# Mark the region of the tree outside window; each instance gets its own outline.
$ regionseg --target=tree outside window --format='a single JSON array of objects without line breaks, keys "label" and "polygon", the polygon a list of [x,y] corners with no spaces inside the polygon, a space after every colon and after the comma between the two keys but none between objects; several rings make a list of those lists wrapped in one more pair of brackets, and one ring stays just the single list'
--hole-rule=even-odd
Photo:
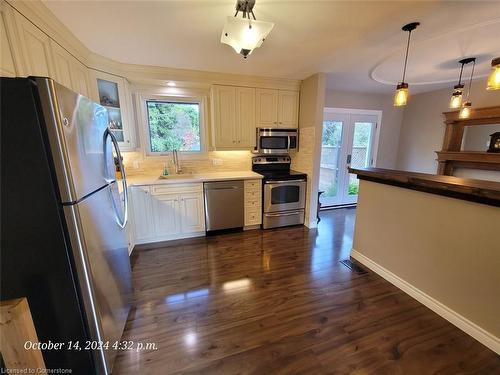
[{"label": "tree outside window", "polygon": [[164,101],[151,100],[146,102],[148,121],[150,140],[150,151],[160,153],[169,152],[174,150],[185,151],[201,151],[200,122],[200,103],[186,102]]}]

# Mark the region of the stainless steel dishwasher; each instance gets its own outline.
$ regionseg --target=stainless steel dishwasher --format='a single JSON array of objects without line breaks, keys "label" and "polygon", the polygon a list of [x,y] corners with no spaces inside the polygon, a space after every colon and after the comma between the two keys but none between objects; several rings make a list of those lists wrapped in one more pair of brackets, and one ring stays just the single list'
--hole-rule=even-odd
[{"label": "stainless steel dishwasher", "polygon": [[206,232],[225,229],[240,228],[244,227],[244,183],[242,179],[235,181],[208,182],[204,183],[204,198],[205,208]]}]

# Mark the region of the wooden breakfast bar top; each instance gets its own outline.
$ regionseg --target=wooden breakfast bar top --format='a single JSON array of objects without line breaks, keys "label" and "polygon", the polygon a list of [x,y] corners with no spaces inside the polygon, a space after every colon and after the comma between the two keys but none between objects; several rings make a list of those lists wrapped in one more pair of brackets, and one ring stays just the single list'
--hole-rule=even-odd
[{"label": "wooden breakfast bar top", "polygon": [[349,172],[357,175],[359,179],[425,192],[490,205],[500,207],[500,182],[473,179],[450,176],[438,175],[405,171],[376,168],[365,168],[359,169],[353,168],[349,168]]}]

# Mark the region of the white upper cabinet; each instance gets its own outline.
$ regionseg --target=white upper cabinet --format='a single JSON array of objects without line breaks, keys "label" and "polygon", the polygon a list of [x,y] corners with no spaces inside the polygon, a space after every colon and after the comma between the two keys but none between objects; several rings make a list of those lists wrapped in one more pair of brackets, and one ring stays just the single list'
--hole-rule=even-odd
[{"label": "white upper cabinet", "polygon": [[53,62],[49,37],[24,17],[15,11],[14,16],[19,38],[20,38],[22,54],[23,57],[20,71],[20,75],[25,76],[34,75],[55,78],[55,71]]},{"label": "white upper cabinet", "polygon": [[91,97],[91,92],[89,83],[89,79],[88,68],[79,61],[73,58],[72,63],[71,79],[72,79],[73,90],[87,97]]},{"label": "white upper cabinet", "polygon": [[236,122],[237,130],[238,146],[242,148],[252,148],[255,146],[256,138],[256,116],[255,109],[256,91],[254,88],[236,87]]},{"label": "white upper cabinet", "polygon": [[257,123],[257,127],[264,128],[270,128],[278,126],[278,107],[279,91],[271,89],[256,89],[256,107]]},{"label": "white upper cabinet", "polygon": [[19,73],[15,63],[14,50],[15,43],[14,38],[13,16],[10,7],[3,2],[0,2],[0,44],[1,48],[0,57],[0,73],[2,76],[13,77],[17,76]]},{"label": "white upper cabinet", "polygon": [[299,92],[295,91],[291,91],[279,90],[278,107],[278,127],[287,128],[298,128],[298,118],[299,96]]},{"label": "white upper cabinet", "polygon": [[255,117],[255,89],[253,88],[215,85],[212,90],[214,143],[216,149],[248,149],[254,147],[255,143],[255,130],[256,126]]},{"label": "white upper cabinet", "polygon": [[212,99],[213,103],[214,139],[214,144],[216,149],[227,148],[237,148],[236,115],[236,88],[231,86],[214,86]]},{"label": "white upper cabinet", "polygon": [[89,97],[90,93],[89,86],[88,69],[79,61],[65,49],[53,40],[50,40],[51,50],[55,68],[55,80],[65,86],[82,95]]},{"label": "white upper cabinet", "polygon": [[108,115],[109,127],[116,138],[122,151],[132,151],[135,147],[134,137],[135,133],[133,124],[132,101],[128,83],[124,78],[117,76],[90,69],[91,83],[91,90],[90,97],[97,102],[104,106],[108,111]]},{"label": "white upper cabinet", "polygon": [[298,128],[298,118],[299,96],[298,91],[294,91],[270,89],[256,89],[256,103],[257,125],[262,128],[273,128],[277,127],[288,128]]},{"label": "white upper cabinet", "polygon": [[74,57],[70,55],[67,51],[58,44],[52,40],[50,40],[50,44],[55,68],[55,74],[53,78],[59,83],[68,88],[73,89],[72,79],[71,74],[73,65],[72,60]]}]

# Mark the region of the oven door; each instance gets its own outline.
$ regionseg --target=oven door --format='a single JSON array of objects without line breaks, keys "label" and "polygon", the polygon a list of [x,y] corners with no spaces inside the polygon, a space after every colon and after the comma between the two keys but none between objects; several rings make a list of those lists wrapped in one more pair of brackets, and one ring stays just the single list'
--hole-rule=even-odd
[{"label": "oven door", "polygon": [[305,202],[306,182],[303,178],[298,180],[280,181],[269,181],[264,183],[264,205],[263,209],[264,213],[293,210],[299,210],[305,208]]}]

